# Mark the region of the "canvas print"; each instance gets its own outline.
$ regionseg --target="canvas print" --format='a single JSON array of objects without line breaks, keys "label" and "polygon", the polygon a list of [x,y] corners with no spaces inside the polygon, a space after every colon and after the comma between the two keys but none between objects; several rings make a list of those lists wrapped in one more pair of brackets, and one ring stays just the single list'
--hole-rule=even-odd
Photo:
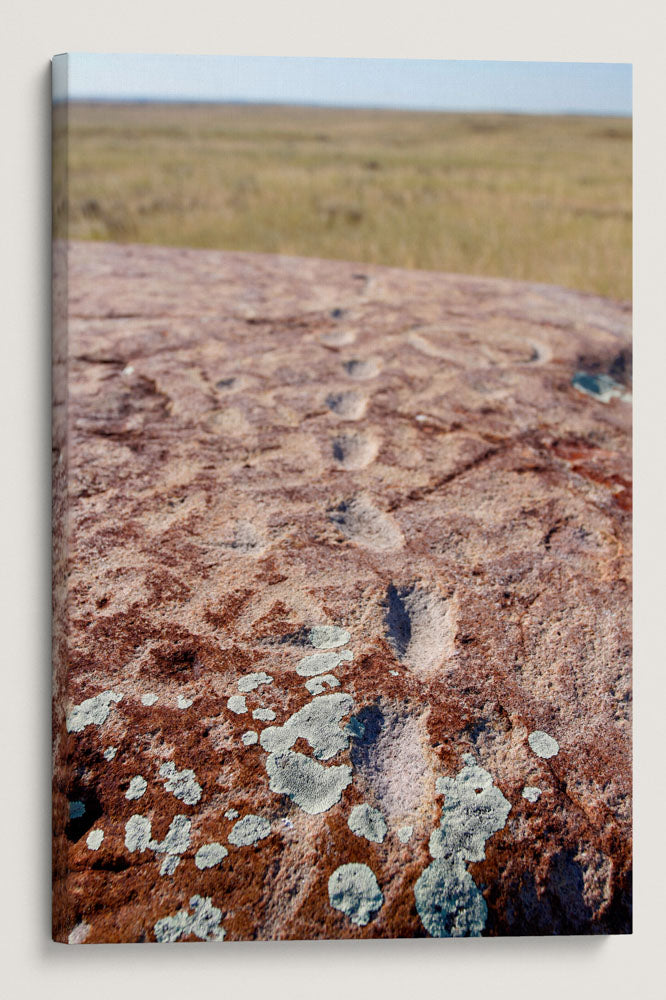
[{"label": "canvas print", "polygon": [[631,787],[631,307],[632,157],[631,66],[611,65],[73,54],[53,60],[53,937],[64,943],[243,941],[631,933]]}]

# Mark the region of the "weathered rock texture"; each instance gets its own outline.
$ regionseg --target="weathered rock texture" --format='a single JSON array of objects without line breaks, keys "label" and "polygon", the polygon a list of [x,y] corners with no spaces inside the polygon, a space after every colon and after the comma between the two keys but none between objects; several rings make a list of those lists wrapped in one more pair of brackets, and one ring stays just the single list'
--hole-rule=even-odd
[{"label": "weathered rock texture", "polygon": [[[631,929],[630,314],[626,306],[552,287],[280,257],[112,245],[59,245],[55,264],[69,282],[56,288],[55,414],[55,841],[54,936],[76,942],[625,932]],[[314,626],[336,626],[350,635],[324,648]]]}]

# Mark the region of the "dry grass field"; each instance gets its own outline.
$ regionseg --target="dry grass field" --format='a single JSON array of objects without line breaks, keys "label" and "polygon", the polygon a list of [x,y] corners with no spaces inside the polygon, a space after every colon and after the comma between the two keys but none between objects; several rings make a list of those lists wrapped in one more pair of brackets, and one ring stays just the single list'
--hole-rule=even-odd
[{"label": "dry grass field", "polygon": [[[72,104],[69,109],[69,234],[70,238],[295,254],[547,282],[621,299],[631,299],[632,183],[632,126],[631,119],[406,112],[240,105]],[[53,210],[62,219],[65,203],[56,196]],[[56,114],[54,139],[63,123]]]}]

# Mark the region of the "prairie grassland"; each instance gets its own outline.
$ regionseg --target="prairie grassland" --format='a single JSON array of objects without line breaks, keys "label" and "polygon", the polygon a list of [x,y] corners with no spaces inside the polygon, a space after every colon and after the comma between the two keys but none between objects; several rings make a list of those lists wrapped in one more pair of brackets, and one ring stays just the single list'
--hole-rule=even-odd
[{"label": "prairie grassland", "polygon": [[[69,234],[71,238],[282,253],[547,282],[621,299],[631,299],[632,193],[632,120],[587,117],[433,113],[242,105],[74,104],[69,106]],[[55,198],[56,216],[65,209]],[[60,127],[56,114],[54,139]]]}]

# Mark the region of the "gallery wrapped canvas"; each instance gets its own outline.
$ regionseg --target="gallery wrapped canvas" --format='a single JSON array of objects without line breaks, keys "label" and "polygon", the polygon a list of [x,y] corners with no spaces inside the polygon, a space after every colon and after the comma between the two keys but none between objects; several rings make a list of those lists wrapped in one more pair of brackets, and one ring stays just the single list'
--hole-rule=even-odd
[{"label": "gallery wrapped canvas", "polygon": [[[115,93],[85,91],[85,72],[109,80],[105,57],[59,56],[54,61],[53,156],[54,613],[53,628],[53,936],[69,943],[219,941],[630,933],[631,927],[631,118],[627,113],[547,116],[448,110],[442,88],[435,108],[370,108],[360,89],[353,107],[313,107],[303,100],[239,103],[239,62],[130,56],[123,65],[166,82],[147,96],[119,71]],[[201,79],[216,82],[214,95],[199,93]]]}]

